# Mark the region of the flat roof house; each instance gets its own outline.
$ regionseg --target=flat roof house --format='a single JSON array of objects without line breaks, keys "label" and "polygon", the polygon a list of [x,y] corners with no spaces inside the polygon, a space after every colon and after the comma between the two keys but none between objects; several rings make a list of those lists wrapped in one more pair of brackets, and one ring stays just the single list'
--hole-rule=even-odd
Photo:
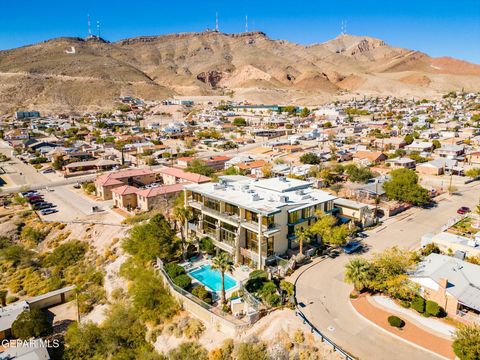
[{"label": "flat roof house", "polygon": [[465,152],[465,148],[463,145],[447,144],[443,144],[441,148],[435,150],[435,153],[441,157],[443,157],[453,159],[461,159]]},{"label": "flat roof house", "polygon": [[268,257],[285,253],[289,250],[299,248],[295,235],[297,229],[311,225],[316,221],[318,212],[330,213],[333,209],[333,200],[337,198],[323,191],[314,189],[311,182],[282,177],[257,180],[241,176],[225,176],[220,178],[220,183],[194,184],[185,186],[185,202],[192,210],[193,218],[188,225],[189,232],[201,238],[207,236],[211,238],[216,247],[231,254],[237,264],[245,264],[259,268],[263,268]]},{"label": "flat roof house", "polygon": [[424,297],[437,302],[447,312],[448,316],[462,320],[466,322],[480,322],[480,266],[449,256],[432,253],[425,258],[411,275],[411,280],[419,284]]},{"label": "flat roof house", "polygon": [[415,160],[405,157],[399,157],[395,158],[386,160],[386,163],[390,165],[392,169],[406,168],[407,169],[415,169],[416,165],[416,164]]}]

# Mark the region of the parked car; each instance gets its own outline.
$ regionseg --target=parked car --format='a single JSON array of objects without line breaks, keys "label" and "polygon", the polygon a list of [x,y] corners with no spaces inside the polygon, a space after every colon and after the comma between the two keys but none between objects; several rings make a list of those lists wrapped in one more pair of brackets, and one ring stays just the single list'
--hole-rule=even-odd
[{"label": "parked car", "polygon": [[356,241],[352,241],[343,246],[343,251],[347,254],[351,254],[359,250],[361,247],[362,246],[360,242]]},{"label": "parked car", "polygon": [[42,174],[54,173],[55,171],[53,169],[49,168],[50,169],[46,169],[42,171]]},{"label": "parked car", "polygon": [[52,214],[58,212],[58,210],[52,208],[48,208],[40,211],[41,215],[47,215]]},{"label": "parked car", "polygon": [[29,198],[28,197],[40,195],[39,194],[37,191],[27,191],[25,192],[20,193],[21,196],[25,197]]},{"label": "parked car", "polygon": [[30,204],[34,204],[44,202],[44,198],[40,196],[36,197],[33,197],[28,199],[28,200]]},{"label": "parked car", "polygon": [[35,204],[33,207],[34,210],[42,210],[44,209],[56,207],[57,206],[51,203],[45,202],[40,202],[42,203]]},{"label": "parked car", "polygon": [[355,235],[358,237],[363,239],[368,237],[369,236],[365,233],[363,232],[359,232]]},{"label": "parked car", "polygon": [[465,206],[460,207],[457,211],[457,214],[461,214],[462,215],[470,212],[470,208]]}]

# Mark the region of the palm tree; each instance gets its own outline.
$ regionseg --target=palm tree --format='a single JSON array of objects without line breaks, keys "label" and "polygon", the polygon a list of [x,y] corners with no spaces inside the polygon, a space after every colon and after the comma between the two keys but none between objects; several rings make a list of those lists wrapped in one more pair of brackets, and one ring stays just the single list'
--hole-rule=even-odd
[{"label": "palm tree", "polygon": [[311,232],[308,228],[300,228],[295,231],[295,235],[297,239],[299,242],[299,255],[301,256],[303,253],[303,245],[304,241],[309,241],[311,237],[312,233]]},{"label": "palm tree", "polygon": [[177,206],[179,207],[174,208],[173,215],[173,217],[180,231],[182,244],[182,254],[185,258],[185,240],[187,235],[186,232],[187,231],[186,226],[186,222],[191,219],[192,213],[190,209],[186,207],[182,206]]},{"label": "palm tree", "polygon": [[225,303],[226,296],[225,293],[225,287],[224,280],[225,272],[232,272],[234,268],[231,259],[226,253],[223,252],[218,255],[212,259],[212,263],[211,268],[215,270],[219,270],[221,274],[221,293],[222,303]]},{"label": "palm tree", "polygon": [[369,262],[365,259],[358,257],[352,259],[346,264],[344,278],[347,283],[353,284],[356,291],[362,291],[366,287],[370,281],[371,277],[371,267]]}]

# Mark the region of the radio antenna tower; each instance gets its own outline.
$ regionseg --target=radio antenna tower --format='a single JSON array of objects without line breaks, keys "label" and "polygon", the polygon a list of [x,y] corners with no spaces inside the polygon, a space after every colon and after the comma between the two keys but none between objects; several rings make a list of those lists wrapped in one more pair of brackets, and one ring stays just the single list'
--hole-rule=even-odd
[{"label": "radio antenna tower", "polygon": [[91,30],[91,23],[90,16],[88,13],[87,17],[88,21],[87,19],[88,29],[88,36],[90,37],[92,35]]},{"label": "radio antenna tower", "polygon": [[216,12],[216,20],[215,31],[218,32],[219,32],[219,25],[218,16],[218,12]]},{"label": "radio antenna tower", "polygon": [[100,40],[100,21],[97,21],[97,36]]},{"label": "radio antenna tower", "polygon": [[248,32],[248,15],[246,15],[245,18],[245,32],[249,33]]}]

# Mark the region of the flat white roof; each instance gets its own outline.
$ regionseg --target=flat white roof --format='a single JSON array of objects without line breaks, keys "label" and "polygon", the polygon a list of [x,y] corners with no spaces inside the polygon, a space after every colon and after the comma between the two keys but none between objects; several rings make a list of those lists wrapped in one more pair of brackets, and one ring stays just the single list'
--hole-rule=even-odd
[{"label": "flat white roof", "polygon": [[278,212],[285,206],[292,207],[298,209],[319,204],[336,199],[336,197],[324,191],[313,189],[310,182],[294,179],[286,178],[283,180],[280,178],[274,178],[257,180],[251,179],[246,180],[242,179],[237,180],[230,178],[223,184],[217,183],[193,184],[184,186],[188,190],[193,191],[215,199],[223,201],[264,215],[268,215]]}]

